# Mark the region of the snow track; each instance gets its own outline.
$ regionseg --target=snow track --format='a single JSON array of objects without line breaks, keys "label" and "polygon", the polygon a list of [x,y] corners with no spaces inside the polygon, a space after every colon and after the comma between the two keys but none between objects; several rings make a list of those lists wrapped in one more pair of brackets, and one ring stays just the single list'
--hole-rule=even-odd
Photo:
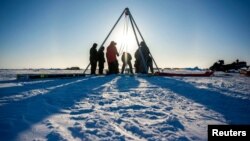
[{"label": "snow track", "polygon": [[[15,82],[11,81],[12,85],[5,84],[0,87],[0,127],[1,125],[0,133],[4,140],[90,140],[153,140],[207,140],[207,124],[250,123],[250,111],[245,104],[250,104],[249,100],[235,98],[225,95],[218,90],[208,88],[204,90],[196,87],[197,85],[181,79],[157,77],[148,77],[112,76],[102,77],[88,77],[81,79],[59,79],[39,81],[23,82]],[[228,104],[228,102],[234,102],[241,110],[234,109],[225,111],[223,104]],[[213,98],[221,98],[219,102],[212,102]],[[238,118],[234,116],[235,112],[240,116]],[[222,104],[218,104],[224,100],[227,100]],[[244,92],[245,95],[250,92]],[[237,92],[242,93],[239,89]],[[198,83],[204,83],[204,81]]]}]

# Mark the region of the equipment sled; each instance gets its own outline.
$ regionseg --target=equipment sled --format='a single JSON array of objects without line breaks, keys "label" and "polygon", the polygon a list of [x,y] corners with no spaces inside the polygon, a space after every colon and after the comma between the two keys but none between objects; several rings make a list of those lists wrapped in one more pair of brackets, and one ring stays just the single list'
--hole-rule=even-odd
[{"label": "equipment sled", "polygon": [[18,80],[23,79],[42,79],[46,78],[44,79],[49,78],[67,78],[80,77],[84,77],[87,75],[80,73],[76,73],[74,74],[17,74],[17,79],[20,79]]},{"label": "equipment sled", "polygon": [[250,70],[242,70],[241,69],[240,74],[250,77]]},{"label": "equipment sled", "polygon": [[213,75],[214,72],[212,71],[207,71],[204,73],[174,73],[160,72],[156,72],[155,75],[162,76],[174,76],[189,77],[208,77],[212,75]]}]

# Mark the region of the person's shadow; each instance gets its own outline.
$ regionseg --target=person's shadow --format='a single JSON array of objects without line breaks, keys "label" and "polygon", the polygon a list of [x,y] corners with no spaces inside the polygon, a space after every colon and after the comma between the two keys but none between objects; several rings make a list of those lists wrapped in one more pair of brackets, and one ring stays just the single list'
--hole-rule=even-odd
[{"label": "person's shadow", "polygon": [[[51,89],[47,89],[48,92],[38,95],[32,96],[28,98],[18,101],[12,101],[5,105],[0,105],[0,130],[1,140],[15,140],[21,132],[29,129],[35,124],[52,115],[60,113],[62,109],[68,109],[73,106],[77,102],[82,100],[90,94],[100,92],[100,86],[112,80],[116,76],[111,76],[107,77],[98,78],[100,77],[81,78],[77,78],[64,80],[61,81],[63,82],[67,81],[68,83],[64,85],[56,80],[54,84],[59,86],[56,86]],[[48,87],[51,87],[51,82],[49,82]],[[40,85],[34,85],[35,90],[36,88]],[[29,89],[33,88],[30,84]],[[46,82],[42,85],[46,86]]]},{"label": "person's shadow", "polygon": [[140,83],[135,77],[136,76],[123,75],[125,76],[121,76],[120,80],[119,78],[116,84],[117,89],[121,92],[131,91],[129,90],[134,89],[138,88],[138,87]]},{"label": "person's shadow", "polygon": [[168,90],[172,91],[177,94],[185,97],[192,100],[205,106],[209,109],[213,110],[223,115],[226,120],[228,124],[250,124],[250,100],[246,100],[238,98],[236,98],[228,96],[216,91],[212,91],[207,89],[200,89],[186,82],[172,78],[162,77],[151,77],[153,78],[145,79],[150,83],[156,85],[160,87],[170,89]]}]

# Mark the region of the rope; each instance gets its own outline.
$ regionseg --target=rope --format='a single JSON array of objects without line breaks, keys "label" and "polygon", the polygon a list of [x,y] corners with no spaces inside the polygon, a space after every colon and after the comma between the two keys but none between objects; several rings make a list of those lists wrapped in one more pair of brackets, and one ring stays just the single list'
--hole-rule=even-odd
[{"label": "rope", "polygon": [[[127,17],[125,23],[126,21],[125,25],[126,23],[126,37],[125,35],[126,39],[125,37],[126,41],[125,39],[126,44],[124,45],[126,45],[125,48],[126,46],[125,51],[128,52],[128,43],[127,45],[128,37],[129,23],[129,19],[127,15],[125,16]],[[126,64],[124,72],[126,73],[126,69],[127,70],[129,66],[127,65]],[[125,60],[127,60],[127,53],[125,56]]]},{"label": "rope", "polygon": [[124,20],[125,21],[123,27],[122,41],[121,46],[119,49],[119,52],[118,53],[120,54],[124,52],[124,48],[126,52],[128,49],[127,50],[128,46],[127,42],[128,36],[128,29],[129,25],[128,27],[129,20],[126,14]]},{"label": "rope", "polygon": [[[124,48],[124,40],[123,42],[124,39],[126,26],[125,22],[124,21],[122,35],[121,39],[121,43],[120,48],[118,53],[120,54],[123,50]],[[124,20],[126,20],[126,17],[124,17]]]},{"label": "rope", "polygon": [[[125,50],[126,53],[127,51],[128,53],[128,40],[129,26],[129,16],[125,15],[123,27],[122,36],[121,45],[119,49],[119,52],[118,52],[121,56]],[[126,64],[124,72],[125,70],[125,73],[128,67],[128,64],[127,66]],[[127,58],[127,56],[124,57]]]}]

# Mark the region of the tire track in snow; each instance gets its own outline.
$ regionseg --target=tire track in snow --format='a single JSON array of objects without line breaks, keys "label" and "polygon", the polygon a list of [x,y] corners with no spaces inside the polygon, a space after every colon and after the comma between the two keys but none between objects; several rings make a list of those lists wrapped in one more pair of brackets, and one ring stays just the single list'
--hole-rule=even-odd
[{"label": "tire track in snow", "polygon": [[[84,119],[82,126],[82,132],[88,132],[89,128],[97,131],[95,134],[88,137],[92,138],[112,140],[116,138],[115,136],[111,137],[104,135],[108,132],[111,131],[113,135],[118,135],[117,138],[122,137],[122,139],[131,140],[160,140],[165,137],[171,137],[176,139],[181,138],[186,138],[180,133],[174,134],[174,132],[179,131],[182,126],[178,119],[171,115],[164,113],[163,109],[158,107],[162,105],[156,105],[160,98],[152,96],[158,87],[150,85],[144,80],[137,78],[131,78],[126,76],[124,77],[118,77],[113,80],[109,83],[105,84],[102,91],[100,92],[100,96],[94,96],[89,98],[88,101],[84,101],[81,106],[78,106],[78,111],[92,105],[94,111],[87,114],[89,115],[78,114]],[[173,131],[169,133],[159,130],[164,130],[164,126],[168,126],[168,124],[175,124],[180,127],[174,127],[174,125],[168,128]],[[99,125],[101,122],[108,123],[107,125]],[[162,129],[156,129],[161,126],[159,125],[163,123]],[[102,135],[99,135],[99,133],[102,132]],[[139,84],[135,84],[136,81]],[[151,100],[152,97],[155,100]],[[103,134],[105,137],[102,137]]]},{"label": "tire track in snow", "polygon": [[[7,133],[2,139],[7,140],[30,140],[34,139],[43,140],[49,139],[56,140],[64,140],[66,139],[71,140],[75,140],[73,135],[69,131],[68,126],[74,125],[75,121],[70,119],[70,108],[79,101],[87,97],[90,92],[95,88],[111,80],[113,78],[102,78],[93,76],[95,77],[86,78],[90,81],[84,81],[81,79],[72,79],[71,81],[76,83],[65,83],[68,85],[58,85],[51,87],[51,91],[45,95],[34,97],[30,99],[26,99],[19,102],[8,104],[10,105],[0,107],[2,112],[0,113],[1,120],[0,124],[8,129],[0,129],[0,133]],[[46,123],[43,122],[47,120],[51,121],[50,125],[47,127]],[[15,128],[16,125],[19,128]],[[66,134],[66,132],[70,134]]]},{"label": "tire track in snow", "polygon": [[89,79],[87,78],[88,79],[84,78],[86,79],[75,80],[71,82],[68,82],[63,84],[52,86],[47,88],[39,89],[34,89],[27,91],[23,92],[20,94],[18,94],[10,96],[5,96],[1,98],[0,99],[0,106],[5,105],[10,103],[19,101],[23,100],[39,95],[43,95],[50,92],[51,91],[57,88],[63,87],[77,83],[87,80]]},{"label": "tire track in snow", "polygon": [[[59,138],[70,140],[149,140],[206,140],[206,129],[205,125],[209,123],[222,123],[223,119],[220,115],[210,110],[203,106],[172,92],[166,88],[154,85],[150,83],[151,79],[155,79],[155,77],[150,78],[146,78],[122,76],[105,76],[108,77],[114,77],[112,80],[100,86],[94,88],[88,91],[88,96],[60,114],[55,117],[50,117],[46,119],[50,121],[49,127],[53,127],[48,135],[53,135]],[[63,118],[64,124],[60,120],[60,116]],[[67,131],[67,136],[63,136],[63,134]],[[63,126],[59,129],[54,127]]]},{"label": "tire track in snow", "polygon": [[[175,119],[176,118],[182,123],[183,127],[184,130],[179,132],[180,133],[190,140],[207,140],[207,125],[212,124],[226,124],[226,120],[224,118],[221,114],[209,109],[205,106],[198,103],[192,100],[171,91],[171,89],[168,89],[168,84],[166,83],[172,83],[171,78],[167,81],[163,81],[158,78],[154,77],[155,78],[143,79],[143,81],[146,81],[151,85],[158,87],[155,92],[156,95],[161,95],[162,93],[161,100],[162,106],[171,107],[172,109],[169,114],[175,115]],[[154,85],[154,82],[157,82],[156,85]],[[160,78],[160,79],[164,79],[165,78]]]},{"label": "tire track in snow", "polygon": [[[83,125],[86,125],[82,127],[81,127],[85,133],[89,132],[89,128],[97,128],[95,129],[101,128],[100,130],[104,135],[110,131],[112,131],[113,136],[109,138],[106,137],[106,139],[111,140],[123,140],[126,138],[130,140],[134,140],[138,141],[145,140],[136,136],[122,127],[116,123],[116,119],[112,118],[114,117],[114,113],[103,110],[105,104],[100,104],[102,100],[103,101],[112,99],[112,97],[110,97],[110,93],[114,94],[119,92],[117,91],[120,91],[116,88],[117,82],[122,77],[116,77],[111,81],[99,87],[94,89],[94,91],[99,91],[100,96],[94,95],[92,95],[92,99],[90,96],[89,101],[81,101],[83,102],[81,106],[77,106],[77,111],[82,111],[80,110],[86,109],[93,108],[93,112],[88,113],[88,115],[84,116],[83,117],[84,113],[79,113],[77,116],[75,113],[74,117],[78,117],[81,116],[85,120]],[[82,140],[88,139],[92,139],[94,138],[100,140],[98,139],[103,139],[103,137],[99,135],[96,134],[95,137],[91,136],[88,136],[91,138],[86,138]],[[96,122],[102,122],[109,123],[106,125],[99,125],[99,123],[97,123],[93,122],[93,119],[98,119],[98,121]]]},{"label": "tire track in snow", "polygon": [[[99,115],[101,118],[106,120],[115,130],[116,131],[120,133],[130,140],[140,141],[144,141],[146,139],[142,139],[132,134],[122,127],[116,124],[110,117],[112,114],[112,113],[107,115],[107,114],[104,113],[109,113],[100,109],[103,108],[98,106],[99,108],[98,107],[95,111],[96,113],[100,113]],[[117,82],[118,80],[122,78],[119,76],[114,79],[109,83],[105,84],[102,92],[105,93],[107,93],[112,92],[112,93],[120,91],[116,88]],[[108,100],[107,94],[105,98],[107,98]]]}]

